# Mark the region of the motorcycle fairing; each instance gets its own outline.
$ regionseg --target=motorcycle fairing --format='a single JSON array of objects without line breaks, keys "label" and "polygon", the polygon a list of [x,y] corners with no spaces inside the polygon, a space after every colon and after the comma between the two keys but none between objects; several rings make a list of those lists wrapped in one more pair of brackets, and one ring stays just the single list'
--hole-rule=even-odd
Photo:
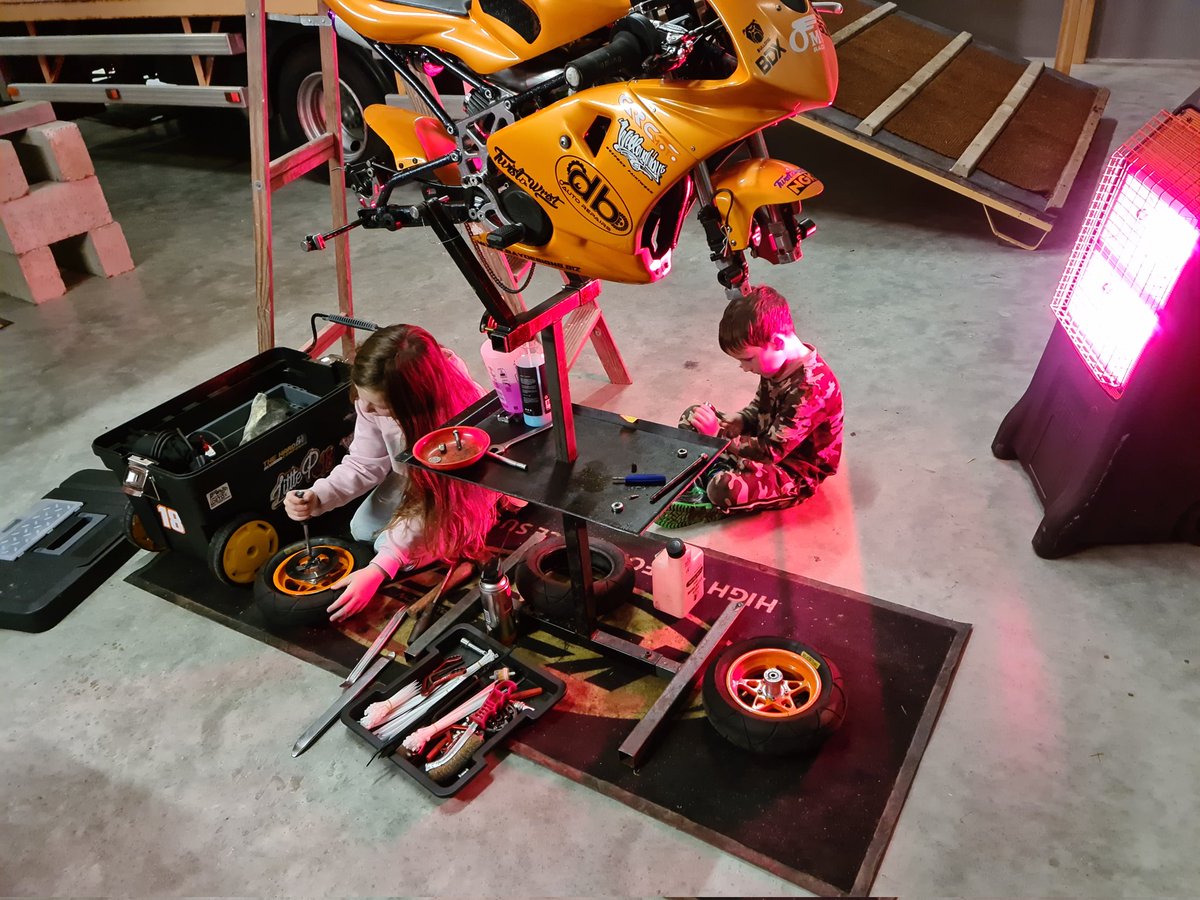
[{"label": "motorcycle fairing", "polygon": [[514,18],[504,3],[473,0],[466,15],[418,7],[389,0],[329,0],[328,6],[357,33],[387,44],[432,47],[455,55],[478,74],[488,75],[529,60],[574,41],[610,24],[630,12],[629,0],[524,0],[520,19]]},{"label": "motorcycle fairing", "polygon": [[532,193],[554,221],[553,237],[542,247],[519,243],[510,248],[518,254],[590,276],[629,283],[648,283],[666,274],[661,266],[651,267],[643,246],[643,227],[653,208],[697,163],[697,156],[680,148],[652,112],[630,90],[639,83],[601,85],[566,98],[489,136],[488,153],[498,172],[518,187]]},{"label": "motorcycle fairing", "polygon": [[[500,207],[507,208],[502,192],[515,190],[529,195],[545,215],[545,220],[524,222],[538,238],[506,247],[511,254],[585,276],[629,283],[655,282],[669,271],[671,248],[662,246],[662,234],[678,233],[677,211],[692,201],[690,173],[700,161],[777,121],[831,103],[838,82],[834,47],[820,19],[803,0],[714,0],[711,5],[729,34],[736,63],[730,75],[693,80],[650,78],[597,85],[572,94],[487,133],[487,157],[502,179]],[[487,74],[603,27],[630,10],[628,1],[522,0],[537,16],[542,29],[531,44],[485,11],[503,12],[495,0],[473,0],[468,17],[431,12],[380,0],[330,0],[333,8],[366,36],[390,43],[432,46],[455,54],[479,73]],[[746,247],[753,213],[763,203],[781,203],[788,189],[773,182],[795,168],[779,162],[755,175],[746,170],[723,188],[732,193],[723,214],[736,222],[736,247]],[[414,139],[401,136],[403,118],[388,113],[389,143],[400,157],[431,159],[449,150],[449,139],[432,119],[410,118]],[[511,209],[529,208],[522,197]]]},{"label": "motorcycle fairing", "polygon": [[820,194],[823,189],[822,183],[804,169],[773,159],[747,159],[721,169],[713,180],[714,203],[720,215],[732,250],[741,251],[749,248],[752,221],[755,211],[764,206],[796,203]]},{"label": "motorcycle fairing", "polygon": [[[369,128],[376,132],[391,150],[398,168],[406,168],[436,159],[456,149],[456,145],[436,119],[406,109],[376,104],[367,107],[364,111],[364,118]],[[453,185],[460,183],[460,174],[456,165],[448,164],[435,170],[439,180],[446,184]]]}]

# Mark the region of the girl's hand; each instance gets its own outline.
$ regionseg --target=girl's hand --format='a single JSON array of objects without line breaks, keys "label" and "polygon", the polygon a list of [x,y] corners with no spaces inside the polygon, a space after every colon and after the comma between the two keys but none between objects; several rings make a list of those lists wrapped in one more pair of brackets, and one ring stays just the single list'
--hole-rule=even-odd
[{"label": "girl's hand", "polygon": [[330,589],[335,589],[346,586],[346,590],[327,608],[331,622],[339,622],[364,609],[371,601],[386,578],[384,571],[376,565],[369,565],[364,568],[350,573],[332,585]]},{"label": "girl's hand", "polygon": [[716,413],[711,405],[703,404],[697,406],[693,409],[689,420],[692,426],[700,433],[710,436],[716,436],[721,426]]},{"label": "girl's hand", "polygon": [[289,491],[284,497],[284,509],[289,518],[296,521],[304,521],[319,514],[320,508],[320,501],[310,489],[302,491]]}]

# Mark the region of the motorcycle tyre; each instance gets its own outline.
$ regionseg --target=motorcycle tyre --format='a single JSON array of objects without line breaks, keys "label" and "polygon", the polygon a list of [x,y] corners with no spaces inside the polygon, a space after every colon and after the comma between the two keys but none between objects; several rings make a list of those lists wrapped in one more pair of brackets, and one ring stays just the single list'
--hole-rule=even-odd
[{"label": "motorcycle tyre", "polygon": [[[702,702],[709,722],[722,737],[742,749],[765,755],[797,754],[813,750],[842,725],[847,711],[847,699],[841,675],[832,661],[811,647],[793,639],[780,636],[760,636],[731,644],[719,652],[707,667],[703,681]],[[731,664],[746,653],[758,649],[781,649],[797,655],[805,653],[818,662],[821,690],[816,702],[794,716],[782,719],[769,718],[755,714],[730,697],[726,683],[726,675]]]},{"label": "motorcycle tyre", "polygon": [[[573,622],[577,611],[566,563],[564,538],[547,538],[529,551],[517,567],[515,583],[524,601],[539,615],[558,622]],[[632,594],[635,574],[624,551],[607,541],[589,537],[589,548],[592,562],[593,590],[596,611],[599,616],[609,611]]]},{"label": "motorcycle tyre", "polygon": [[[273,576],[276,570],[288,556],[305,547],[302,541],[282,548],[259,570],[254,583],[254,602],[269,626],[275,631],[330,623],[327,608],[345,588],[330,589],[297,596],[278,590],[273,583]],[[353,561],[352,572],[367,565],[372,557],[370,549],[363,545],[338,539],[313,537],[312,545],[333,547],[348,551]]]}]

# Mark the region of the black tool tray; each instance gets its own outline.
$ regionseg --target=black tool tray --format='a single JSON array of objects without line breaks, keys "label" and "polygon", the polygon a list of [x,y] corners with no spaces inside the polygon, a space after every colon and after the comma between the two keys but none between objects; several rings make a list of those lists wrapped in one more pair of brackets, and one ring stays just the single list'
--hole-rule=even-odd
[{"label": "black tool tray", "polygon": [[[511,650],[472,626],[464,624],[451,629],[415,663],[400,676],[385,686],[371,691],[342,712],[341,718],[344,725],[377,752],[384,743],[361,724],[360,720],[368,706],[391,696],[401,687],[415,678],[425,678],[446,655],[462,655],[464,665],[469,666],[480,658],[482,654],[459,642],[464,638],[476,647],[496,652],[500,658],[477,673],[486,680],[496,668],[506,667],[515,673],[519,692],[534,687],[542,687],[542,693],[525,701],[533,710],[520,710],[499,730],[489,735],[475,753],[469,766],[450,784],[440,784],[428,776],[420,763],[408,760],[402,748],[388,759],[436,797],[449,797],[458,792],[488,765],[487,754],[499,743],[507,739],[524,721],[539,718],[563,696],[565,689],[563,682],[539,668],[519,661],[507,653]],[[453,691],[436,707],[412,728],[422,727],[448,712],[480,689],[481,684],[473,679],[469,679]]]}]

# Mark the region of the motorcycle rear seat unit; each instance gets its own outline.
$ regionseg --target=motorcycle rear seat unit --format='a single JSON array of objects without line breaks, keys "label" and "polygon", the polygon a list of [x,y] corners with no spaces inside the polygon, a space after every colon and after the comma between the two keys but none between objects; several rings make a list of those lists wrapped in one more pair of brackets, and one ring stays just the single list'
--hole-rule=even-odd
[{"label": "motorcycle rear seat unit", "polygon": [[412,7],[452,15],[464,17],[468,16],[472,0],[384,0],[394,5]]}]

